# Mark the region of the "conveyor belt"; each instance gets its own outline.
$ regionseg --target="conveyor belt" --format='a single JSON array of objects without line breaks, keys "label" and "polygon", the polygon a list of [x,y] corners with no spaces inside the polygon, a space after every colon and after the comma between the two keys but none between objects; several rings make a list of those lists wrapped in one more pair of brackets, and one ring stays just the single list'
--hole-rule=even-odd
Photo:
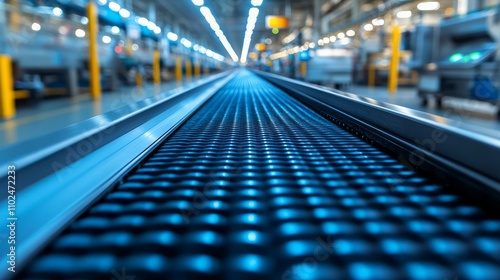
[{"label": "conveyor belt", "polygon": [[33,261],[19,278],[26,279],[224,279],[236,280],[253,279],[500,279],[500,218],[464,198],[412,172],[390,156],[343,130],[277,88],[248,72],[241,72],[194,115],[153,154],[109,194],[93,206]]}]

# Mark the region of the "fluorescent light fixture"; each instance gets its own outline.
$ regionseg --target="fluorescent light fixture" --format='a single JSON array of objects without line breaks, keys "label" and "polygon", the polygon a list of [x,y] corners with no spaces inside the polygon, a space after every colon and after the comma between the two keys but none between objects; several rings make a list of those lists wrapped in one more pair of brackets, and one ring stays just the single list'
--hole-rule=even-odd
[{"label": "fluorescent light fixture", "polygon": [[318,45],[321,46],[325,45],[324,44],[324,43],[323,39],[319,39],[318,41]]},{"label": "fluorescent light fixture", "polygon": [[308,47],[309,45],[309,48],[315,48],[316,46],[314,42],[310,42],[312,43],[309,43]]},{"label": "fluorescent light fixture", "polygon": [[161,28],[157,26],[153,29],[153,32],[156,34],[160,34],[161,32]]},{"label": "fluorescent light fixture", "polygon": [[184,38],[182,38],[180,42],[187,48],[191,48],[192,44],[190,41]]},{"label": "fluorescent light fixture", "polygon": [[214,54],[213,51],[210,50],[206,50],[206,55],[209,57],[213,57]]},{"label": "fluorescent light fixture", "polygon": [[119,12],[120,15],[124,18],[129,18],[131,14],[130,13],[128,10],[122,8]]},{"label": "fluorescent light fixture", "polygon": [[341,39],[345,38],[345,34],[342,32],[338,34],[337,33],[337,38],[340,39]]},{"label": "fluorescent light fixture", "polygon": [[197,6],[201,6],[204,5],[204,0],[192,0],[193,4]]},{"label": "fluorescent light fixture", "polygon": [[86,34],[84,30],[80,29],[78,29],[75,31],[75,35],[80,38],[85,37]]},{"label": "fluorescent light fixture", "polygon": [[200,45],[199,51],[200,53],[205,54],[206,54],[207,49],[205,47],[201,46]]},{"label": "fluorescent light fixture", "polygon": [[147,28],[152,31],[155,29],[156,25],[154,22],[150,21],[149,21],[147,25]]},{"label": "fluorescent light fixture", "polygon": [[262,5],[263,1],[264,0],[252,0],[251,3],[253,6],[258,6]]},{"label": "fluorescent light fixture", "polygon": [[410,11],[399,11],[397,14],[397,18],[410,18],[412,16],[412,12]]},{"label": "fluorescent light fixture", "polygon": [[[253,33],[259,12],[259,8],[253,7],[249,9],[249,15],[247,21],[246,29],[243,44],[242,52],[240,57],[240,61],[243,65],[247,62],[247,58],[252,38]],[[256,6],[260,6],[262,3],[262,1],[252,1],[252,5]]]},{"label": "fluorescent light fixture", "polygon": [[[205,6],[200,7],[200,11],[205,18],[205,19],[212,29],[216,34],[224,47],[233,60],[234,62],[238,61],[238,57],[235,52],[231,45],[228,41],[226,37],[223,33],[216,21],[209,8]],[[209,57],[213,57],[213,53],[212,51],[212,56]],[[193,4],[195,1],[193,0]],[[201,53],[201,49],[200,47],[200,51]],[[208,55],[208,50],[207,53]]]},{"label": "fluorescent light fixture", "polygon": [[147,26],[149,22],[146,18],[142,17],[140,17],[137,19],[137,23],[143,26]]},{"label": "fluorescent light fixture", "polygon": [[31,29],[34,31],[40,31],[41,29],[41,25],[35,22],[35,23],[32,24]]},{"label": "fluorescent light fixture", "polygon": [[108,44],[112,41],[111,37],[110,37],[106,35],[102,37],[102,41],[104,44]]},{"label": "fluorescent light fixture", "polygon": [[373,25],[368,23],[369,24],[365,24],[363,28],[364,28],[365,31],[371,31],[375,28],[374,27]]},{"label": "fluorescent light fixture", "polygon": [[375,26],[382,26],[386,23],[385,22],[384,20],[380,18],[377,18],[372,20],[372,24]]},{"label": "fluorescent light fixture", "polygon": [[63,13],[62,9],[58,7],[54,7],[56,8],[53,8],[52,13],[56,16],[61,16]]},{"label": "fluorescent light fixture", "polygon": [[354,34],[356,34],[354,30],[348,30],[346,33],[347,36],[352,37],[356,35]]},{"label": "fluorescent light fixture", "polygon": [[120,32],[120,28],[116,26],[114,26],[111,28],[111,32],[114,34],[119,34]]},{"label": "fluorescent light fixture", "polygon": [[323,40],[324,43],[326,44],[330,43],[330,41],[329,37],[324,37]]},{"label": "fluorescent light fixture", "polygon": [[87,17],[82,17],[81,20],[81,24],[86,25],[87,25],[89,21]]},{"label": "fluorescent light fixture", "polygon": [[108,6],[110,9],[111,10],[115,12],[116,12],[120,11],[121,7],[118,3],[114,2],[109,2]]},{"label": "fluorescent light fixture", "polygon": [[193,46],[193,50],[195,51],[199,51],[199,48],[200,46],[196,44]]},{"label": "fluorescent light fixture", "polygon": [[98,4],[101,5],[106,5],[107,4],[107,0],[98,0]]},{"label": "fluorescent light fixture", "polygon": [[177,41],[178,39],[178,35],[174,33],[170,32],[167,33],[167,38],[172,41]]},{"label": "fluorescent light fixture", "polygon": [[329,40],[331,41],[329,42],[335,42],[337,38],[335,37],[337,36],[330,36]]},{"label": "fluorescent light fixture", "polygon": [[422,2],[417,5],[418,10],[423,11],[430,11],[437,10],[440,8],[440,4],[441,3],[437,2],[432,1],[434,2]]}]

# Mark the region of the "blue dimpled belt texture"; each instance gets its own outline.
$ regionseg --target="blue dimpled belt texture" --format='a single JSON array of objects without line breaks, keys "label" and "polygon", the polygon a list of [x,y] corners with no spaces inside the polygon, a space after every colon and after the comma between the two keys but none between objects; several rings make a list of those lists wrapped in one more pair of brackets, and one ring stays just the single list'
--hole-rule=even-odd
[{"label": "blue dimpled belt texture", "polygon": [[182,126],[154,153],[109,194],[93,206],[64,232],[19,275],[23,279],[225,279],[231,280],[262,279],[500,279],[500,218],[461,196],[414,173],[389,155],[343,130],[277,88],[248,72],[241,72]]}]

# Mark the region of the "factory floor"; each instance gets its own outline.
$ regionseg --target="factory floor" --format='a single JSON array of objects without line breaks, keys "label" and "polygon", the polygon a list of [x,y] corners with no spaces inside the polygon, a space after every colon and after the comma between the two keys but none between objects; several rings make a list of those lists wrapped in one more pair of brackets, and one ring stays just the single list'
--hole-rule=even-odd
[{"label": "factory floor", "polygon": [[[157,87],[147,84],[140,88],[135,87],[123,88],[118,92],[111,92],[103,93],[101,100],[95,101],[87,94],[83,94],[73,97],[67,97],[44,99],[39,104],[33,105],[22,104],[18,106],[16,116],[12,119],[0,121],[0,148],[48,134],[70,125],[80,122],[84,120],[141,100],[155,96],[181,86],[186,87],[197,82],[194,78],[192,81],[181,84],[174,81],[164,83]],[[348,87],[345,91],[384,102],[394,104],[413,109],[426,112],[455,120],[457,125],[468,124],[473,126],[480,132],[500,138],[500,122],[496,119],[493,107],[479,102],[450,99],[443,99],[443,109],[438,109],[431,101],[428,107],[422,107],[415,89],[410,87],[400,87],[395,94],[389,94],[386,87],[378,87],[370,88],[366,86],[354,85]]]},{"label": "factory floor", "polygon": [[36,104],[29,104],[26,102],[19,102],[16,106],[16,116],[8,120],[0,120],[0,148],[8,146],[12,144],[22,142],[42,136],[87,119],[142,100],[156,96],[160,93],[164,93],[176,88],[188,87],[193,84],[196,84],[199,79],[193,78],[192,80],[181,83],[175,81],[165,82],[158,86],[151,84],[145,84],[141,87],[122,87],[120,91],[114,92],[103,92],[100,100],[93,100],[89,94],[82,94],[71,97],[55,97],[45,98]]}]

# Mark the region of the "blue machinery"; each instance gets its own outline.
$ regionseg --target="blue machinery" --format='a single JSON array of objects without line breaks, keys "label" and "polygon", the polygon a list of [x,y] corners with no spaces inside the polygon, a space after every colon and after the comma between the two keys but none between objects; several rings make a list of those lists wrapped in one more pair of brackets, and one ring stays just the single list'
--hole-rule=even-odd
[{"label": "blue machinery", "polygon": [[[498,209],[500,182],[497,163],[500,155],[500,141],[495,137],[477,134],[467,126],[455,127],[449,120],[345,93],[328,90],[274,75],[238,70],[213,76],[186,90],[174,92],[158,102],[146,100],[94,118],[49,136],[2,151],[0,166],[4,171],[13,162],[17,167],[18,203],[17,214],[23,221],[17,232],[17,279],[110,279],[124,274],[139,279],[491,279],[500,276],[500,220]],[[0,279],[15,276],[2,267]],[[7,264],[4,254],[1,266]],[[2,242],[2,252],[7,250]]]}]

